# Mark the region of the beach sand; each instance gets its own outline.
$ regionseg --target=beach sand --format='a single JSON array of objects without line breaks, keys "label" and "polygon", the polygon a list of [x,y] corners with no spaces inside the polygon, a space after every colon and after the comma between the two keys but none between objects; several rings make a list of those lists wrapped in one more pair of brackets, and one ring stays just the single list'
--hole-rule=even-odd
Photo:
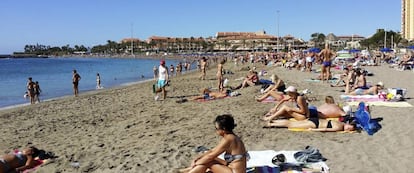
[{"label": "beach sand", "polygon": [[[175,169],[188,166],[190,160],[197,154],[191,150],[198,146],[214,147],[221,138],[215,134],[213,122],[216,115],[229,113],[233,115],[237,124],[234,132],[242,137],[248,150],[300,150],[309,145],[319,148],[332,172],[411,172],[414,168],[414,156],[413,107],[405,108],[395,108],[375,106],[370,106],[372,118],[384,118],[381,122],[382,129],[371,137],[364,132],[351,134],[308,132],[293,132],[286,129],[264,129],[260,117],[274,105],[273,103],[262,103],[254,101],[254,96],[259,94],[260,86],[246,88],[239,90],[240,96],[204,102],[189,101],[182,103],[175,103],[182,97],[188,98],[199,93],[202,87],[216,87],[215,72],[215,65],[207,74],[207,80],[200,81],[196,72],[172,78],[171,85],[168,89],[168,98],[164,101],[155,101],[152,92],[152,81],[130,86],[101,90],[97,92],[83,93],[78,97],[67,97],[32,105],[3,110],[0,111],[0,121],[2,132],[0,136],[0,152],[5,153],[15,148],[22,148],[29,145],[34,145],[41,149],[54,152],[57,158],[40,168],[38,172],[171,172]],[[287,84],[296,86],[299,90],[308,89],[313,93],[309,95],[319,100],[310,103],[313,105],[321,105],[326,95],[332,95],[339,103],[340,88],[332,88],[326,83],[304,81],[317,76],[317,73],[308,73],[277,67],[265,67],[258,65],[257,70],[265,69],[270,73],[262,78],[268,78],[274,73],[281,77]],[[413,71],[397,71],[384,65],[379,67],[365,67],[376,75],[366,78],[373,83],[383,81],[386,87],[402,87],[408,90],[408,98],[414,90]],[[246,75],[247,71],[241,71],[231,63],[227,63],[224,67],[231,70],[236,74],[226,75],[230,80],[229,85],[235,86],[241,82],[235,80]],[[71,163],[79,163],[79,168],[71,166]],[[408,102],[414,105],[414,99],[407,99]]]}]

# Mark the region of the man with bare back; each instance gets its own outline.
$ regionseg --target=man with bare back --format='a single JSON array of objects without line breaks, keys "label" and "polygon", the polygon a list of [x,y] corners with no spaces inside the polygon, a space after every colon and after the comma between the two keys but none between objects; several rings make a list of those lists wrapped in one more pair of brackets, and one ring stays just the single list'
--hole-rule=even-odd
[{"label": "man with bare back", "polygon": [[330,69],[332,64],[332,62],[331,58],[336,55],[335,54],[331,49],[330,51],[329,44],[327,44],[326,42],[325,47],[319,54],[319,55],[322,59],[322,71],[321,78],[323,83],[326,80],[324,79],[329,80],[329,79],[331,75]]}]

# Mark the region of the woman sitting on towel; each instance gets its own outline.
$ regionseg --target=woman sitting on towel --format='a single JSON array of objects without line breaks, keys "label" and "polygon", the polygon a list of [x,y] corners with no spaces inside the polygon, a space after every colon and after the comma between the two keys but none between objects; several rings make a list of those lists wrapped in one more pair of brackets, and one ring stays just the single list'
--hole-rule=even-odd
[{"label": "woman sitting on towel", "polygon": [[319,119],[316,117],[312,117],[308,119],[300,121],[282,120],[276,120],[269,122],[264,126],[265,128],[276,127],[298,128],[299,129],[307,129],[311,131],[327,132],[348,131],[354,131],[355,129],[355,124],[353,123],[346,123],[338,121],[333,120]]},{"label": "woman sitting on towel", "polygon": [[[191,166],[185,169],[179,170],[179,172],[192,173],[204,173],[208,170],[215,173],[246,173],[247,158],[249,157],[243,142],[236,134],[234,134],[233,130],[236,125],[232,116],[227,114],[217,116],[214,122],[216,133],[222,137],[222,138],[217,146],[211,150],[208,151],[199,156],[191,162]],[[217,157],[223,153],[224,153],[224,160]]]},{"label": "woman sitting on towel", "polygon": [[201,91],[202,95],[192,97],[190,100],[195,100],[204,99],[208,100],[209,99],[214,99],[223,98],[227,96],[227,95],[226,91],[218,92],[214,92],[206,88],[203,88]]},{"label": "woman sitting on towel", "polygon": [[13,154],[7,154],[0,157],[0,173],[17,172],[22,172],[27,169],[33,168],[34,167],[36,163],[33,159],[38,156],[39,152],[40,151],[36,148],[34,147],[30,147],[25,149],[21,152]]},{"label": "woman sitting on towel", "polygon": [[[263,119],[265,121],[270,121],[277,118],[282,117],[289,118],[293,118],[297,120],[304,120],[310,117],[311,113],[309,110],[307,101],[306,100],[305,96],[301,95],[298,93],[296,88],[292,86],[289,86],[285,91],[289,97],[286,98],[282,100],[273,108],[270,111]],[[283,103],[288,101],[291,101],[295,103],[297,107],[290,107],[286,105],[282,105]],[[312,115],[317,117],[318,113],[317,112],[312,114]]]},{"label": "woman sitting on towel", "polygon": [[279,101],[283,99],[284,97],[284,91],[286,88],[284,81],[280,79],[277,75],[272,75],[272,83],[275,84],[268,87],[263,91],[263,95],[256,98],[256,100],[260,102],[261,101],[265,100],[267,97],[271,96],[277,101]]}]

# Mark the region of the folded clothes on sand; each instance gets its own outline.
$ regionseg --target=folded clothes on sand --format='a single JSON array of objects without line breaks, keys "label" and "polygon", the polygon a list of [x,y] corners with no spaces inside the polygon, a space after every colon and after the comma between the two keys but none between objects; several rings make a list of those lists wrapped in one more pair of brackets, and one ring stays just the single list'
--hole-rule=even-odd
[{"label": "folded clothes on sand", "polygon": [[[286,170],[283,169],[290,169],[290,172],[294,173],[303,172],[316,172],[329,171],[329,168],[325,162],[321,160],[316,162],[308,163],[300,162],[295,159],[295,154],[300,151],[286,151],[264,150],[259,150],[257,151],[248,151],[250,158],[247,162],[247,173],[278,173]],[[284,155],[284,162],[275,164],[273,159],[278,155]]]}]

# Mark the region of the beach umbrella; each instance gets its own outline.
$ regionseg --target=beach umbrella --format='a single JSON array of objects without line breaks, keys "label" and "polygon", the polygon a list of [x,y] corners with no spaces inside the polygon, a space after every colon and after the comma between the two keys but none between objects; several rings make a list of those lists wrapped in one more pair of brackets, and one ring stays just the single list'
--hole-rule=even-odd
[{"label": "beach umbrella", "polygon": [[392,52],[393,50],[389,48],[383,48],[379,50],[382,52]]},{"label": "beach umbrella", "polygon": [[350,52],[353,53],[357,53],[361,51],[358,49],[351,49]]},{"label": "beach umbrella", "polygon": [[319,53],[321,50],[322,49],[318,48],[314,47],[316,48],[311,48],[307,51],[315,53]]},{"label": "beach umbrella", "polygon": [[346,54],[350,52],[347,50],[341,50],[335,53],[340,54]]}]

